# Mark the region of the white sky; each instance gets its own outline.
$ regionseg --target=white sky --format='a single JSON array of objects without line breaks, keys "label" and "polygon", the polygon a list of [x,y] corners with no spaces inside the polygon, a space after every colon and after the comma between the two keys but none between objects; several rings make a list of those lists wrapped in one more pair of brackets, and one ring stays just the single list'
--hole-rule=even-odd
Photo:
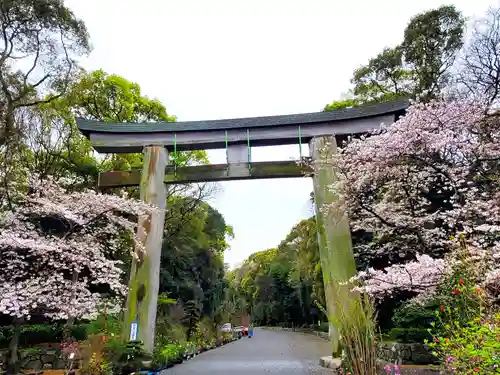
[{"label": "white sky", "polygon": [[[352,71],[378,53],[383,47],[395,45],[402,40],[402,33],[410,18],[417,13],[446,4],[454,3],[466,16],[480,15],[491,5],[498,6],[498,0],[458,0],[451,2],[432,0],[355,0],[349,1],[315,0],[66,0],[66,4],[86,22],[95,51],[81,63],[88,70],[102,69],[140,84],[143,94],[160,99],[167,107],[169,113],[177,116],[179,121],[286,114],[318,111],[348,90]],[[308,199],[313,186],[309,178],[294,179],[228,182],[222,184],[223,191],[211,202],[234,228],[236,236],[224,260],[233,267],[254,252],[277,246],[295,224],[313,214]],[[298,146],[252,149],[253,161],[286,160],[299,157]],[[209,151],[210,160],[215,163],[225,162],[224,150]]]}]

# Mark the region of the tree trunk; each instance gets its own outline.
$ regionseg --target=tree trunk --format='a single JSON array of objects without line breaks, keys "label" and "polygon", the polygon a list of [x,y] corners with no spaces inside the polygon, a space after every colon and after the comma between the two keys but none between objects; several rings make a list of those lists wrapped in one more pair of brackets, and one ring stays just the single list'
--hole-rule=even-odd
[{"label": "tree trunk", "polygon": [[18,354],[19,344],[19,340],[21,332],[22,325],[24,320],[21,318],[16,318],[13,323],[14,327],[13,335],[9,344],[9,355],[6,374],[11,375],[17,374],[19,371],[19,364],[18,360],[19,360]]},{"label": "tree trunk", "polygon": [[[70,341],[71,337],[71,330],[73,326],[75,321],[74,317],[69,317],[64,327],[63,332],[63,341],[67,342]],[[75,283],[78,281],[79,273],[77,272],[73,272],[72,278],[72,282]]]}]

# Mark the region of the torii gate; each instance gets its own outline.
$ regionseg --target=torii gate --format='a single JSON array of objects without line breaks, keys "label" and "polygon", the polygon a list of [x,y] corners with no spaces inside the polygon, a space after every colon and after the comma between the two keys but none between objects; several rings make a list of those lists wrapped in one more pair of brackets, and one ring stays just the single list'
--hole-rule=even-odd
[{"label": "torii gate", "polygon": [[[346,212],[326,213],[319,209],[325,204],[334,202],[339,198],[327,188],[336,181],[336,171],[324,161],[332,158],[337,152],[337,144],[350,135],[358,135],[377,128],[382,124],[392,124],[410,106],[407,99],[327,112],[218,120],[165,123],[107,123],[76,118],[79,130],[90,139],[95,150],[102,153],[144,153],[143,171],[120,172],[116,171],[101,173],[99,177],[99,187],[140,186],[140,199],[165,209],[166,199],[165,184],[187,183],[191,182],[300,177],[311,173],[313,178],[320,252],[328,314],[335,317],[336,304],[348,295],[342,292],[346,287],[339,284],[350,279],[356,272],[348,220]],[[143,341],[145,350],[153,352],[158,295],[161,249],[164,226],[164,212],[160,211],[139,219],[138,236],[145,246],[145,252],[133,260],[130,278],[124,329],[124,334],[127,339],[133,322],[139,340]],[[310,159],[314,167],[310,168],[308,163],[298,163],[294,161],[262,162],[251,162],[251,148],[258,146],[272,146],[294,144],[301,144],[310,142]],[[168,164],[168,152],[215,149],[226,149],[226,164],[178,167]],[[334,355],[339,353],[339,334],[337,329],[331,325],[331,337]]]}]

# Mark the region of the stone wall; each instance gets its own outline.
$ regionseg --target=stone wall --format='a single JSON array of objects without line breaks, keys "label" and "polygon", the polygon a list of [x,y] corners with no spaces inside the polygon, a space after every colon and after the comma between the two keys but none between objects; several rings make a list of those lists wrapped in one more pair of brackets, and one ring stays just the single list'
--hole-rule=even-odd
[{"label": "stone wall", "polygon": [[[19,354],[20,356],[20,365],[22,370],[40,370],[59,369],[63,369],[67,366],[64,360],[63,360],[59,349],[55,347],[50,347],[48,348],[37,348],[21,349]],[[5,368],[7,362],[8,354],[8,350],[0,350],[0,372],[2,371],[2,367]]]},{"label": "stone wall", "polygon": [[[440,370],[429,366],[409,365],[400,365],[399,368],[399,375],[440,375]],[[338,358],[333,358],[331,356],[320,358],[319,362],[320,366],[327,368],[332,369],[333,374],[341,375],[344,373],[341,368],[341,360]],[[387,375],[385,368],[386,362],[379,360],[377,363],[376,373],[380,375]]]},{"label": "stone wall", "polygon": [[425,348],[423,344],[413,343],[409,344],[393,342],[391,343],[383,343],[379,345],[379,350],[378,357],[383,360],[394,363],[395,360],[399,358],[402,364],[432,364],[436,363],[436,358],[427,350]]}]

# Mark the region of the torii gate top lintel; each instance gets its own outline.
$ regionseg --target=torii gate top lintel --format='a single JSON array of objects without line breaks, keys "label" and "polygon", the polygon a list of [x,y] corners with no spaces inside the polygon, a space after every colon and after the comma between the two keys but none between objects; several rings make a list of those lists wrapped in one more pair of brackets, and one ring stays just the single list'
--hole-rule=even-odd
[{"label": "torii gate top lintel", "polygon": [[[410,102],[406,99],[399,100],[327,112],[220,120],[152,123],[112,123],[86,120],[81,118],[76,119],[78,127],[83,134],[90,139],[96,151],[107,153],[131,153],[140,152],[153,146],[163,148],[173,152],[191,150],[226,149],[226,164],[179,167],[174,163],[164,167],[164,182],[169,184],[210,181],[299,177],[312,171],[306,162],[299,165],[294,161],[251,162],[251,148],[258,146],[275,146],[291,144],[300,144],[307,143],[316,138],[335,135],[337,143],[346,135],[361,134],[380,127],[381,123],[392,124],[407,108]],[[117,171],[101,173],[99,179],[99,187],[137,186],[141,182],[141,170],[133,170],[128,172]]]},{"label": "torii gate top lintel", "polygon": [[299,138],[304,142],[309,142],[312,137],[329,134],[346,135],[363,133],[379,127],[381,123],[391,123],[410,106],[407,98],[394,101],[326,112],[215,120],[174,122],[124,123],[111,123],[87,120],[82,118],[76,118],[78,129],[91,140],[96,151],[106,153],[124,153],[141,152],[144,147],[150,145],[162,145],[171,150],[175,146],[178,151],[189,150],[200,150],[224,148],[232,144],[245,143],[250,140],[252,146],[273,146],[299,143]]}]

